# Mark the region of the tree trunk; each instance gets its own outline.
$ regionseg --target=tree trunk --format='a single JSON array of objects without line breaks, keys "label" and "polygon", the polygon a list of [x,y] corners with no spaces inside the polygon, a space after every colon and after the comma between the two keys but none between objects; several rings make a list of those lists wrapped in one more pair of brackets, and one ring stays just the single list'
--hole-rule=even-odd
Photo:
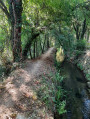
[{"label": "tree trunk", "polygon": [[12,31],[11,36],[12,43],[13,57],[13,61],[16,62],[20,61],[22,59],[22,55],[21,40],[21,32],[22,20],[21,15],[22,17],[22,0],[16,0],[18,1],[12,0],[10,2],[10,9],[11,23],[12,27],[10,28],[12,28],[11,33]]},{"label": "tree trunk", "polygon": [[86,19],[85,19],[82,26],[81,39],[83,39],[86,31]]},{"label": "tree trunk", "polygon": [[37,39],[36,41],[36,57],[38,57],[38,52],[37,43]]},{"label": "tree trunk", "polygon": [[49,42],[49,35],[48,33],[47,42],[47,51],[50,47]]},{"label": "tree trunk", "polygon": [[77,23],[75,25],[73,22],[73,26],[76,33],[76,39],[78,40],[83,39],[87,28],[86,23],[86,17],[85,20],[84,19],[83,24],[81,29],[80,31],[80,26],[82,26]]},{"label": "tree trunk", "polygon": [[22,55],[21,40],[21,31],[22,17],[21,19],[22,13],[22,0],[11,0],[7,1],[9,2],[9,13],[8,10],[3,1],[4,0],[0,0],[0,9],[2,9],[2,10],[6,15],[10,24],[11,24],[11,38],[10,38],[12,42],[12,47],[13,57],[13,61],[16,62],[21,60],[22,59]]},{"label": "tree trunk", "polygon": [[34,42],[34,46],[33,44],[34,48],[33,50],[34,58],[35,60],[35,58],[36,54],[35,56],[36,51],[35,53],[36,50],[35,45],[35,40]]},{"label": "tree trunk", "polygon": [[89,39],[89,28],[87,31],[87,42]]},{"label": "tree trunk", "polygon": [[23,56],[25,60],[27,58],[27,54],[30,49],[32,43],[35,38],[36,40],[36,37],[38,37],[40,33],[35,33],[37,34],[32,34],[32,35],[31,39],[29,36],[28,38],[28,42],[27,42],[23,51]]},{"label": "tree trunk", "polygon": [[34,57],[32,57],[31,46],[30,48],[30,55],[31,59]]},{"label": "tree trunk", "polygon": [[42,42],[39,36],[40,45],[41,53],[43,54]]},{"label": "tree trunk", "polygon": [[80,39],[80,35],[79,26],[77,23],[75,25],[73,22],[73,26],[76,33],[76,39],[79,40]]}]

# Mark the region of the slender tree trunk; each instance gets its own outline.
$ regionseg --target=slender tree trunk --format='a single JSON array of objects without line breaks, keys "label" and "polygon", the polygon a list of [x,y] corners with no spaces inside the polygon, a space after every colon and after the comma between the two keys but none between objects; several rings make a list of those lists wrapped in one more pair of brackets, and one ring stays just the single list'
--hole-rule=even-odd
[{"label": "slender tree trunk", "polygon": [[35,50],[36,52],[35,44],[35,40],[34,43],[34,47],[33,51],[34,55],[34,60],[36,56],[35,54],[36,53]]},{"label": "slender tree trunk", "polygon": [[11,32],[12,30],[11,36],[12,42],[13,56],[13,61],[16,62],[20,61],[22,58],[22,54],[21,39],[21,33],[22,19],[22,0],[16,0],[18,1],[12,0],[10,0],[10,8],[11,22],[12,28]]},{"label": "slender tree trunk", "polygon": [[42,54],[43,54],[43,50],[41,40],[39,36],[40,45],[40,49]]},{"label": "slender tree trunk", "polygon": [[79,26],[76,22],[76,24],[73,23],[73,26],[76,33],[76,39],[79,40],[80,38]]},{"label": "slender tree trunk", "polygon": [[50,47],[49,42],[49,35],[48,33],[47,42],[47,49],[51,48]]},{"label": "slender tree trunk", "polygon": [[45,43],[46,39],[45,38],[42,48],[42,53],[44,53],[45,47]]},{"label": "slender tree trunk", "polygon": [[89,39],[89,28],[87,31],[87,42]]},{"label": "slender tree trunk", "polygon": [[86,31],[86,19],[85,19],[82,26],[81,39],[83,39]]},{"label": "slender tree trunk", "polygon": [[48,50],[47,49],[47,34],[45,34],[45,38],[43,46],[44,51]]},{"label": "slender tree trunk", "polygon": [[36,57],[38,57],[38,52],[37,43],[37,39],[36,41]]},{"label": "slender tree trunk", "polygon": [[32,57],[31,46],[30,48],[30,55],[31,59],[34,57]]}]

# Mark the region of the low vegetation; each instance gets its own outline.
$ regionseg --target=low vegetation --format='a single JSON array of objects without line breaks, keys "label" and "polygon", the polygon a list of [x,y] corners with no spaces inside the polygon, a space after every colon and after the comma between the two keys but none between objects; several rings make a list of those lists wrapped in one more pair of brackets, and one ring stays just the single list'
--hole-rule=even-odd
[{"label": "low vegetation", "polygon": [[[55,60],[55,65],[56,71],[55,76],[52,74],[46,76],[42,78],[42,85],[39,91],[38,95],[41,100],[54,112],[60,114],[66,113],[66,110],[65,105],[66,107],[65,93],[66,93],[61,84],[64,79],[61,75],[60,73],[61,67],[60,67],[64,60],[69,60],[69,62],[76,63],[79,68],[84,71],[85,74],[87,79],[90,80],[90,53],[87,54],[87,51],[90,50],[90,1],[88,0],[33,0],[0,0],[0,81],[2,82],[5,77],[9,75],[12,71],[16,69],[16,67],[20,68],[19,66],[22,62],[22,66],[26,61],[27,65],[29,60],[34,62],[35,63],[34,61],[40,60],[41,62],[44,53],[49,50],[49,48],[53,47],[57,50],[56,55],[56,59],[53,59],[48,57],[47,58],[50,62],[54,62],[51,60]],[[38,66],[38,62],[36,66],[35,68],[39,67]],[[32,70],[35,67],[31,67]],[[53,63],[51,66],[52,67]]]},{"label": "low vegetation", "polygon": [[49,107],[47,108],[52,109],[52,110],[55,114],[56,112],[60,115],[66,113],[66,109],[65,108],[66,104],[65,97],[65,92],[61,85],[61,84],[64,79],[61,75],[60,77],[60,71],[56,71],[55,75],[54,75],[51,73],[50,75],[43,77],[42,84],[41,88],[39,89],[38,94],[39,98],[44,102],[45,102],[45,104]]}]

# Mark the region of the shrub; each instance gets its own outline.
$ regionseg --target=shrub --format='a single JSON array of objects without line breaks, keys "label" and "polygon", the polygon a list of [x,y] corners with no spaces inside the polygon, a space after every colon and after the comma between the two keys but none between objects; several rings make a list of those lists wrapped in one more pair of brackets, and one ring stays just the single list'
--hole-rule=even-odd
[{"label": "shrub", "polygon": [[78,63],[77,65],[82,71],[83,69],[83,68],[82,64]]},{"label": "shrub", "polygon": [[78,50],[84,51],[83,50],[85,49],[86,45],[86,40],[85,39],[81,40],[83,39],[79,40],[78,40],[76,44],[77,51]]},{"label": "shrub", "polygon": [[90,74],[88,74],[90,73],[86,74],[86,78],[90,81]]},{"label": "shrub", "polygon": [[75,53],[77,59],[81,54],[82,56],[83,51],[79,50],[78,51],[77,49]]}]

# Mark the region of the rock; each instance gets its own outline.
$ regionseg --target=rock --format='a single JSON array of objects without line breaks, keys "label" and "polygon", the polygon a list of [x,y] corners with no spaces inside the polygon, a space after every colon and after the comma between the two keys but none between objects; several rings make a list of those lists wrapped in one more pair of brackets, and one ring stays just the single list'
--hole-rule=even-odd
[{"label": "rock", "polygon": [[18,114],[16,118],[17,119],[27,119],[24,115],[20,114]]},{"label": "rock", "polygon": [[87,82],[87,85],[89,89],[90,87],[90,82]]},{"label": "rock", "polygon": [[19,63],[15,62],[14,61],[13,66],[15,68],[19,66]]}]

